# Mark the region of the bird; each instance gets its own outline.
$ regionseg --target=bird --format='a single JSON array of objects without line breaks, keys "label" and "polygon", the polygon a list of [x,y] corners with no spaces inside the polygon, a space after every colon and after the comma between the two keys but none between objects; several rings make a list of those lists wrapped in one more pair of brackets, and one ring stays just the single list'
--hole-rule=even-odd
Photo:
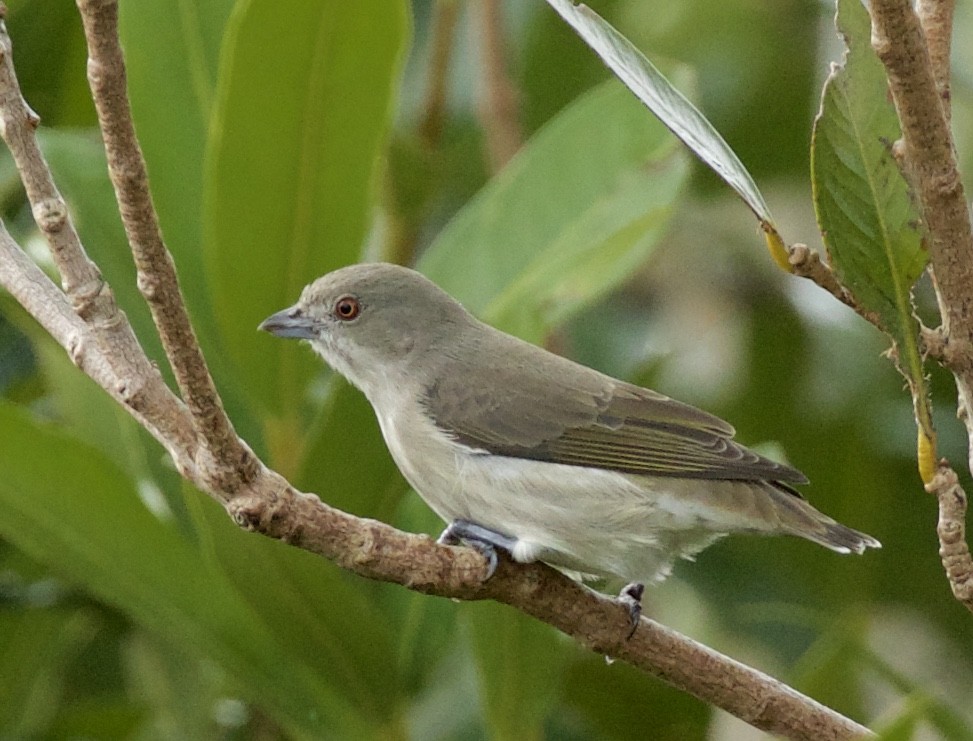
[{"label": "bird", "polygon": [[794,487],[808,482],[799,470],[763,456],[734,441],[735,428],[718,417],[649,389],[619,380],[503,332],[477,319],[450,295],[417,271],[387,263],[361,263],[337,269],[308,284],[295,304],[268,317],[258,327],[279,337],[306,340],[323,361],[363,393],[373,408],[389,452],[409,485],[447,525],[439,542],[472,545],[489,559],[488,579],[496,567],[498,550],[519,563],[541,561],[578,579],[625,585],[618,596],[630,609],[634,629],[638,624],[644,585],[665,580],[678,558],[690,559],[726,534],[745,533],[798,536],[844,555],[881,547],[875,538],[845,526],[813,507]]}]

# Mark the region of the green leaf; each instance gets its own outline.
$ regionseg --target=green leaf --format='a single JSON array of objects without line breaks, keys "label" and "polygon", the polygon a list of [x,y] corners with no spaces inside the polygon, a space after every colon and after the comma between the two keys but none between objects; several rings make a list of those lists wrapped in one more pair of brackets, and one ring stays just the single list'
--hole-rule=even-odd
[{"label": "green leaf", "polygon": [[329,505],[356,515],[390,521],[407,486],[391,458],[380,432],[374,412],[363,394],[342,379],[336,378],[318,426],[308,434],[305,454],[295,483],[305,491],[319,492]]},{"label": "green leaf", "polygon": [[682,741],[706,738],[712,711],[705,703],[621,662],[608,664],[603,657],[587,654],[574,661],[566,672],[561,696],[562,702],[574,715],[582,717],[590,738],[627,740],[639,736],[639,729],[651,728],[652,741]]},{"label": "green leaf", "polygon": [[393,638],[380,606],[372,605],[363,594],[363,580],[347,577],[337,567],[319,556],[274,540],[246,533],[232,523],[222,508],[208,498],[198,495],[201,530],[210,541],[209,553],[214,567],[225,575],[291,657],[300,657],[319,679],[375,726],[392,726],[399,722],[396,715],[404,689],[396,671],[390,669],[389,657],[393,654]]},{"label": "green leaf", "polygon": [[282,343],[256,333],[256,325],[269,314],[296,302],[302,287],[320,274],[358,260],[369,225],[379,169],[393,109],[393,95],[409,34],[409,18],[404,0],[323,1],[310,3],[299,0],[245,0],[237,5],[228,27],[221,62],[216,109],[208,145],[204,200],[205,260],[216,317],[228,357],[254,406],[277,419],[270,424],[271,445],[280,450],[293,445],[308,381],[321,370],[318,361],[298,343]]},{"label": "green leaf", "polygon": [[818,222],[839,281],[848,288],[862,308],[876,315],[898,350],[898,365],[912,387],[920,429],[929,445],[934,439],[928,397],[918,345],[918,325],[913,312],[911,292],[928,259],[918,227],[919,217],[890,148],[900,134],[897,117],[888,97],[884,69],[869,43],[870,23],[867,11],[857,0],[839,0],[836,24],[849,49],[843,66],[834,68],[824,90],[821,109],[815,121],[811,158],[813,195]]},{"label": "green leaf", "polygon": [[139,492],[143,502],[155,512],[172,516],[185,533],[192,534],[193,528],[177,483],[180,479],[165,455],[148,433],[112,398],[73,363],[63,349],[40,327],[32,323],[24,327],[30,337],[52,401],[60,422],[79,439],[100,450],[132,479],[139,482]]},{"label": "green leaf", "polygon": [[864,664],[903,698],[898,713],[890,718],[885,718],[873,726],[882,739],[912,738],[907,732],[915,726],[928,725],[938,733],[938,738],[960,741],[970,741],[973,737],[973,727],[968,718],[968,714],[961,711],[959,706],[953,706],[931,690],[929,683],[904,674],[892,665],[888,659],[872,651],[866,646],[860,646],[858,654],[864,654]]},{"label": "green leaf", "polygon": [[547,0],[550,4],[619,78],[669,129],[740,196],[757,217],[768,236],[768,244],[775,259],[783,268],[789,270],[783,243],[778,235],[767,204],[748,171],[719,133],[695,106],[626,38],[596,13],[585,5],[576,5],[570,0]]},{"label": "green leaf", "polygon": [[645,259],[661,235],[686,174],[686,164],[661,125],[643,112],[643,108],[617,83],[609,82],[579,99],[542,129],[493,181],[458,213],[420,260],[419,268],[484,319],[535,341],[541,339],[550,327],[568,318],[624,281]]},{"label": "green leaf", "polygon": [[[205,348],[214,343],[215,323],[203,267],[202,220],[204,149],[215,104],[219,56],[224,29],[234,4],[233,0],[208,0],[204,2],[162,0],[141,0],[137,3],[120,3],[119,31],[124,45],[133,115],[149,172],[153,198],[167,244],[178,267],[182,289]],[[220,354],[213,352],[211,361],[220,366]]]},{"label": "green leaf", "polygon": [[7,610],[0,611],[0,665],[5,669],[0,675],[0,738],[42,737],[61,702],[68,665],[91,639],[95,621],[84,610],[76,609],[69,610],[32,607],[21,611]]},{"label": "green leaf", "polygon": [[[382,719],[358,713],[345,699],[345,692],[312,670],[304,650],[294,651],[292,642],[270,630],[274,623],[248,605],[225,575],[172,527],[152,515],[139,501],[134,483],[94,448],[37,423],[27,414],[0,403],[0,470],[5,471],[0,483],[0,535],[37,560],[121,610],[155,634],[218,662],[238,684],[242,692],[288,726],[318,737],[324,725],[354,734],[370,733]],[[42,457],[46,450],[57,454]]]},{"label": "green leaf", "polygon": [[463,605],[464,616],[469,624],[473,650],[476,657],[484,714],[491,737],[495,739],[543,739],[543,726],[557,699],[561,675],[574,646],[561,640],[559,634],[548,626],[508,607],[494,602],[478,602]]},{"label": "green leaf", "polygon": [[85,53],[85,40],[75,4],[56,0],[11,0],[7,3],[6,21],[14,47],[17,74],[25,96],[31,106],[41,117],[44,125],[86,127],[95,124],[97,119],[87,83],[83,61]]}]

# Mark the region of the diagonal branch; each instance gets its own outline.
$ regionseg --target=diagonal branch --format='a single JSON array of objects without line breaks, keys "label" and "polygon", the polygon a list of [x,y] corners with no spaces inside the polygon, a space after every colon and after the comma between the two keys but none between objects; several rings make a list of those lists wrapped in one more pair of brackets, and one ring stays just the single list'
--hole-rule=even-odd
[{"label": "diagonal branch", "polygon": [[24,305],[67,350],[75,362],[101,385],[130,411],[168,448],[191,449],[193,436],[188,417],[180,413],[181,405],[145,354],[101,273],[86,253],[36,140],[36,129],[40,121],[24,100],[13,68],[11,42],[0,11],[0,134],[8,147],[23,181],[36,223],[46,239],[61,277],[63,294],[27,257],[0,226],[0,282]]},{"label": "diagonal branch", "polygon": [[359,519],[324,505],[316,498],[298,492],[269,470],[266,476],[279,482],[278,494],[273,500],[256,493],[235,498],[227,507],[237,524],[325,556],[361,576],[400,584],[423,593],[464,600],[491,599],[508,604],[564,632],[592,651],[620,659],[765,731],[793,739],[811,740],[872,738],[872,732],[763,673],[746,666],[644,617],[631,640],[626,640],[630,618],[626,607],[573,581],[546,565],[501,562],[497,572],[485,583],[486,559],[469,549],[440,546],[426,536],[403,533],[377,521]]},{"label": "diagonal branch", "polygon": [[[933,278],[942,317],[941,335],[944,340],[943,362],[955,377],[959,401],[958,414],[968,428],[970,467],[973,472],[973,235],[962,182],[958,172],[948,119],[920,21],[908,0],[874,0],[870,4],[873,46],[886,69],[893,98],[901,125],[908,171],[920,206],[927,237]],[[945,464],[930,486],[940,502],[940,548],[954,594],[973,612],[973,594],[967,584],[954,582],[955,574],[973,574],[973,562],[963,536],[962,526],[966,509],[966,496]],[[941,17],[933,35],[948,32],[949,26]],[[941,38],[936,41],[937,55],[941,54],[944,43]],[[938,80],[948,79],[941,68]],[[943,533],[950,533],[950,541],[944,540]],[[956,543],[957,532],[963,547]]]},{"label": "diagonal branch", "polygon": [[[232,491],[255,475],[256,463],[248,448],[239,441],[227,416],[208,370],[185,307],[172,258],[165,245],[149,191],[145,162],[135,133],[126,88],[126,73],[118,32],[118,0],[78,0],[89,51],[88,76],[106,149],[109,172],[137,269],[138,287],[148,304],[181,393],[192,414],[193,423],[207,460],[198,462],[202,469],[222,478],[220,488]],[[233,461],[233,467],[219,467],[217,461]]]},{"label": "diagonal branch", "polygon": [[831,267],[823,261],[819,253],[802,243],[795,243],[788,248],[788,260],[793,270],[794,275],[808,279],[829,293],[875,327],[884,333],[885,330],[877,314],[862,307],[851,293],[840,283]]},{"label": "diagonal branch", "polygon": [[[134,416],[167,450],[180,468],[189,471],[192,467],[187,451],[192,449],[194,437],[188,412],[153,367],[147,374],[139,356],[131,357],[119,346],[105,353],[104,343],[99,341],[97,330],[77,315],[65,295],[13,240],[4,226],[0,223],[0,283],[44,328],[67,351],[73,362]],[[120,322],[125,324],[124,315],[120,315]]]}]

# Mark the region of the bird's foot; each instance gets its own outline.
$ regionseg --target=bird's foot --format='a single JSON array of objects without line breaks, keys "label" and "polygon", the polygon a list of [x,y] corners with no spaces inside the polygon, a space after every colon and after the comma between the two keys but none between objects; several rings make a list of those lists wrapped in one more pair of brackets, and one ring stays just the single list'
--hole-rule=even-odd
[{"label": "bird's foot", "polygon": [[644,586],[642,583],[635,582],[625,585],[620,592],[617,599],[619,603],[628,609],[631,628],[625,640],[631,639],[635,633],[639,624],[642,612],[641,600],[644,592]]},{"label": "bird's foot", "polygon": [[496,570],[499,562],[497,550],[501,549],[512,555],[517,539],[466,520],[458,519],[451,521],[436,541],[443,545],[455,545],[464,543],[481,553],[488,560],[488,571],[486,579],[492,577]]}]

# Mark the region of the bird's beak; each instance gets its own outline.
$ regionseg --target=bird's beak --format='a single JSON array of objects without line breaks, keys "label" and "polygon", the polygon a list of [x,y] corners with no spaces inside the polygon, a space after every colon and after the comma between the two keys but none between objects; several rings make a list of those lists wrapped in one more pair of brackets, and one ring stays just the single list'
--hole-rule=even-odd
[{"label": "bird's beak", "polygon": [[267,318],[258,326],[259,330],[265,331],[282,338],[311,339],[318,338],[314,320],[302,315],[301,310],[295,307],[290,307],[274,314]]}]

